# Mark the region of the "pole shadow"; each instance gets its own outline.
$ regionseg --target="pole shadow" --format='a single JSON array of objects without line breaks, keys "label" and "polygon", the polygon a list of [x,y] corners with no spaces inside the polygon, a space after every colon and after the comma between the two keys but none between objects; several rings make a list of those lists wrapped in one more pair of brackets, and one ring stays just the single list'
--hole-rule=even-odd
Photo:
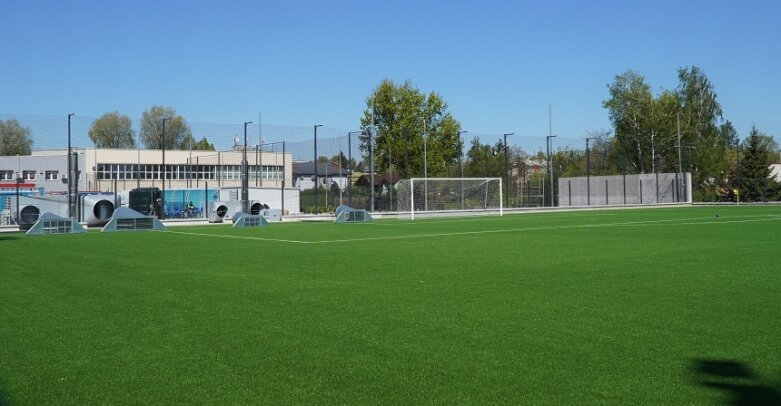
[{"label": "pole shadow", "polygon": [[781,405],[781,389],[777,386],[767,385],[765,380],[755,374],[749,365],[741,362],[729,360],[716,360],[694,359],[692,363],[692,369],[696,376],[697,384],[727,393],[730,399],[728,404],[735,406],[744,406]]}]

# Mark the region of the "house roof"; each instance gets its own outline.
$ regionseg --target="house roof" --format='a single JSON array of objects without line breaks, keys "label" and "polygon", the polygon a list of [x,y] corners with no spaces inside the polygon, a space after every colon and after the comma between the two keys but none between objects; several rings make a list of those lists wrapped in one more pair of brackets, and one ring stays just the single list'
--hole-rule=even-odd
[{"label": "house roof", "polygon": [[[396,184],[400,179],[400,175],[391,173],[393,174],[381,175],[377,173],[374,177],[374,186],[377,187],[388,184]],[[356,180],[355,184],[361,186],[367,186],[371,184],[371,174],[363,174]]]},{"label": "house roof", "polygon": [[[315,174],[315,167],[312,161],[307,162],[292,163],[292,170],[293,176],[311,176]],[[327,163],[317,163],[317,171],[318,175],[333,174],[338,174],[340,170],[339,165],[331,162]],[[349,173],[349,169],[343,167],[341,170],[343,174]]]}]

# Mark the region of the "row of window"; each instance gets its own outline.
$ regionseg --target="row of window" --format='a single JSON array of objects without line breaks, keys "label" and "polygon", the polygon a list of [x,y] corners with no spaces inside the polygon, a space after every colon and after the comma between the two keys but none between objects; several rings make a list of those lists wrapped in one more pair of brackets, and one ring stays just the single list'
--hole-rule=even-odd
[{"label": "row of window", "polygon": [[[47,170],[41,175],[44,175],[44,179],[48,181],[55,181],[60,179],[59,171],[55,170]],[[21,172],[21,179],[25,181],[32,180],[36,180],[37,172],[34,170],[25,170]],[[15,175],[14,171],[10,170],[0,170],[0,180],[4,180],[9,181],[15,180]]]},{"label": "row of window", "polygon": [[[241,180],[241,165],[165,165],[165,178],[173,180],[201,179],[208,180]],[[108,180],[163,179],[163,165],[111,164],[98,164],[96,173],[99,180]],[[283,166],[251,166],[249,167],[250,179],[277,180],[283,179]]]}]

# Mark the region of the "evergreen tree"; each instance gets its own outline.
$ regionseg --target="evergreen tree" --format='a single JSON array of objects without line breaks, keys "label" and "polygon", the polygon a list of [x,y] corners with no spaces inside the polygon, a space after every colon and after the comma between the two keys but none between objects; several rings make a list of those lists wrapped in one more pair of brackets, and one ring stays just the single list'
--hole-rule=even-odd
[{"label": "evergreen tree", "polygon": [[741,158],[736,182],[741,194],[741,200],[750,201],[766,201],[770,198],[776,198],[781,188],[778,182],[770,178],[771,172],[770,167],[771,163],[767,140],[768,136],[762,133],[753,125],[748,137],[745,142],[745,149]]}]

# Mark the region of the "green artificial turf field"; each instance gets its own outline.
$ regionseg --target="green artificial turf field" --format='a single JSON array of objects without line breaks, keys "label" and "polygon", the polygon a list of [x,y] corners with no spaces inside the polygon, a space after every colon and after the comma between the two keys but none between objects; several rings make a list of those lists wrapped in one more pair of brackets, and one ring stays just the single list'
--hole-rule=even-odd
[{"label": "green artificial turf field", "polygon": [[565,404],[773,404],[781,401],[781,206],[740,206],[568,212],[351,224],[285,223],[257,229],[234,229],[229,226],[169,227],[167,232],[94,233],[54,236],[0,235],[0,404],[324,403]]}]

